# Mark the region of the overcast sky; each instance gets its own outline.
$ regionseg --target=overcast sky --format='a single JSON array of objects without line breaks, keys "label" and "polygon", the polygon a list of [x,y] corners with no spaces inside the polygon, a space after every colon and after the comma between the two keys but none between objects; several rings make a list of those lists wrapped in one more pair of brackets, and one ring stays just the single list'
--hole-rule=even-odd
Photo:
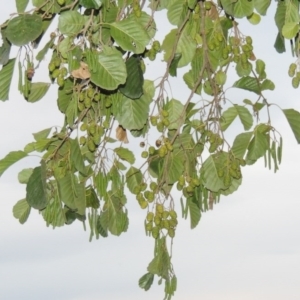
[{"label": "overcast sky", "polygon": [[[277,175],[263,167],[263,159],[254,166],[243,169],[243,184],[235,194],[223,198],[213,211],[203,214],[199,226],[191,232],[188,222],[180,219],[173,248],[173,262],[178,281],[178,289],[174,299],[237,300],[279,300],[283,299],[296,300],[300,299],[300,186],[300,149],[280,110],[274,107],[272,111],[274,126],[283,134],[284,140],[283,162]],[[0,299],[61,300],[163,299],[163,287],[157,285],[157,279],[150,290],[146,293],[137,286],[138,278],[144,274],[153,254],[153,239],[145,237],[143,225],[145,212],[141,211],[133,197],[128,197],[130,224],[128,232],[117,238],[113,236],[88,243],[89,232],[84,232],[80,223],[53,230],[46,227],[44,221],[34,210],[26,224],[21,226],[12,214],[12,206],[25,195],[25,186],[20,185],[17,180],[17,172],[23,168],[37,166],[38,158],[34,157],[25,160],[9,169],[0,179]],[[22,149],[24,145],[32,140],[32,133],[48,127],[62,124],[62,115],[57,112],[55,86],[46,98],[35,104],[25,103],[13,83],[14,90],[10,93],[10,101],[0,103],[0,134],[1,138],[0,159],[10,151]],[[266,62],[268,75],[276,84],[276,91],[266,93],[268,100],[284,108],[294,108],[300,110],[299,90],[294,90],[287,75],[288,66],[293,60],[288,47],[288,53],[281,55],[277,54],[273,47],[276,35],[276,29],[273,23],[274,8],[259,26],[243,26],[243,34],[253,34],[255,54]],[[1,24],[11,12],[15,12],[14,1],[4,1],[0,12]],[[177,81],[172,93],[178,97],[185,95],[184,84]],[[244,98],[244,91],[228,93],[234,103],[240,103]]]}]

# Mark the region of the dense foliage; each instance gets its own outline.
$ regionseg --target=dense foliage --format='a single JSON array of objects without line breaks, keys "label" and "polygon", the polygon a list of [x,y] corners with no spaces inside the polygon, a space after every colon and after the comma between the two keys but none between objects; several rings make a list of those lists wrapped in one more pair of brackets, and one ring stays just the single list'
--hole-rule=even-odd
[{"label": "dense foliage", "polygon": [[[41,158],[39,166],[21,171],[18,176],[20,183],[26,184],[26,196],[13,207],[13,214],[21,224],[25,223],[32,209],[38,210],[48,226],[58,227],[78,221],[90,226],[90,239],[120,234],[127,231],[129,222],[126,206],[127,197],[136,198],[138,205],[145,210],[145,233],[154,240],[154,257],[139,282],[140,287],[146,290],[150,288],[156,274],[160,283],[164,282],[166,299],[170,299],[176,289],[177,281],[171,261],[173,240],[176,232],[178,214],[190,219],[191,228],[197,226],[202,214],[221,198],[235,192],[242,183],[242,168],[253,164],[264,156],[267,167],[277,170],[282,158],[282,136],[272,125],[269,109],[272,105],[264,96],[264,90],[274,90],[274,83],[268,78],[264,61],[256,57],[251,37],[240,32],[237,19],[244,18],[256,26],[268,10],[271,0],[221,0],[215,1],[179,0],[38,0],[16,0],[17,12],[0,27],[3,41],[0,51],[0,100],[7,100],[14,70],[18,73],[18,89],[27,102],[36,102],[46,97],[50,84],[57,84],[57,107],[65,117],[61,128],[48,128],[34,134],[34,141],[27,144],[23,150],[11,152],[0,161],[0,175],[14,163],[37,152]],[[292,51],[296,56],[299,52],[299,4],[297,0],[277,1],[275,22],[279,32],[274,46],[279,53],[285,52],[285,39],[293,40]],[[177,68],[187,67],[181,83],[191,89],[187,99],[170,98],[168,78],[177,76]],[[252,100],[245,99],[237,104],[227,98],[225,86],[229,86],[228,70],[233,65],[239,79],[232,84],[232,88],[253,92]],[[161,77],[155,81],[144,78],[146,63],[150,64],[161,51],[163,57]],[[166,19],[171,29],[161,43],[156,39],[156,11],[166,10]],[[298,142],[300,142],[300,113],[292,109],[282,109]],[[35,70],[45,63],[47,57],[50,83],[35,81]],[[292,79],[292,86],[297,89],[300,79],[300,66],[293,62],[286,72]],[[232,144],[226,138],[226,131],[236,118],[240,120],[240,126],[235,126],[236,135]],[[12,45],[20,48],[16,57],[9,56]],[[52,23],[57,21],[57,29],[49,34],[47,30]],[[266,110],[268,118],[263,121],[258,117]],[[140,166],[135,162],[138,156],[144,160]],[[137,137],[141,148],[135,147]],[[40,52],[35,50],[43,42]],[[26,10],[29,5],[34,8]]]}]

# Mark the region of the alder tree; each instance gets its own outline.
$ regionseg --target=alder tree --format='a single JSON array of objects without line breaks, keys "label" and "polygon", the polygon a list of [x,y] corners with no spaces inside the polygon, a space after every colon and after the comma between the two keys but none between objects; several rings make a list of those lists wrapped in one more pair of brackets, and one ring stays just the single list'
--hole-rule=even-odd
[{"label": "alder tree", "polygon": [[[254,48],[251,33],[240,32],[239,23],[242,18],[257,26],[269,9],[272,0],[218,0],[211,1],[177,0],[16,0],[16,11],[0,26],[2,41],[0,52],[0,100],[7,100],[13,78],[18,78],[16,85],[26,101],[33,103],[48,97],[47,93],[51,84],[57,86],[57,108],[64,116],[61,127],[54,126],[33,134],[34,139],[21,150],[8,153],[0,162],[0,176],[13,164],[31,155],[40,155],[39,165],[21,170],[18,175],[19,182],[26,185],[26,195],[13,206],[13,215],[22,224],[26,222],[32,209],[37,210],[47,226],[58,227],[80,222],[90,230],[90,240],[124,233],[128,230],[129,222],[126,204],[129,199],[143,210],[146,236],[153,239],[154,255],[138,283],[147,292],[157,276],[159,284],[164,283],[165,299],[170,299],[175,292],[177,281],[172,262],[172,249],[178,223],[178,215],[190,220],[191,229],[196,227],[202,215],[223,197],[234,193],[242,183],[242,169],[256,163],[260,158],[264,158],[266,166],[277,171],[282,157],[283,136],[272,125],[271,107],[275,105],[285,116],[298,143],[300,143],[300,113],[292,108],[279,108],[277,104],[269,102],[264,95],[266,90],[275,90],[275,85],[268,76],[265,64]],[[300,82],[299,47],[299,2],[295,0],[276,1],[275,25],[279,30],[274,46],[278,53],[285,52],[285,44],[292,47],[291,64],[286,69],[286,76],[291,76],[291,87],[297,88]],[[187,98],[173,98],[169,78],[177,76],[184,66],[186,71],[181,79],[183,86],[190,90]],[[146,66],[154,62],[158,53],[162,58],[159,78],[146,78]],[[157,11],[164,11],[165,24],[170,30],[160,41],[155,37],[160,28],[156,27]],[[35,76],[35,70],[45,65],[49,76],[48,82],[40,82]],[[236,104],[226,96],[229,89],[239,89],[240,100]],[[226,131],[231,125],[236,137],[230,143]],[[11,58],[10,51],[12,46],[20,48],[16,56]],[[234,70],[236,81],[229,75],[229,69]],[[47,29],[54,24],[56,29],[51,32]]]}]

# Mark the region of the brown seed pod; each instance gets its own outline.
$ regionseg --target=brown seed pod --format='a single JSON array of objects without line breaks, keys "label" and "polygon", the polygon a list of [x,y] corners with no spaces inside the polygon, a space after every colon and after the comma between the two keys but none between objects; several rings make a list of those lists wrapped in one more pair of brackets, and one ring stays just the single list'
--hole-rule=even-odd
[{"label": "brown seed pod", "polygon": [[126,129],[124,129],[120,124],[116,129],[116,138],[120,141],[126,143],[130,142],[128,140]]}]

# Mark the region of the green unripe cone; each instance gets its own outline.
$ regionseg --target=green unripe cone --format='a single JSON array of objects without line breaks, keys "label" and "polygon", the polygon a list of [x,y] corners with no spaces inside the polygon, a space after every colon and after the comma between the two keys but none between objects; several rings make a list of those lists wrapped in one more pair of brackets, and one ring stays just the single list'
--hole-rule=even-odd
[{"label": "green unripe cone", "polygon": [[94,152],[96,150],[96,146],[93,141],[92,139],[88,139],[88,141],[87,145],[90,152]]},{"label": "green unripe cone", "polygon": [[292,85],[294,88],[298,88],[299,86],[299,84],[300,82],[298,77],[293,77],[292,81]]},{"label": "green unripe cone", "polygon": [[152,146],[150,146],[148,150],[150,155],[153,155],[155,152],[155,148]]},{"label": "green unripe cone", "polygon": [[48,66],[49,71],[52,72],[56,69],[55,64],[52,62],[50,62]]},{"label": "green unripe cone", "polygon": [[177,215],[176,211],[172,210],[169,212],[170,217],[173,219],[177,219]]},{"label": "green unripe cone", "polygon": [[161,48],[160,42],[156,40],[155,40],[152,45],[152,48],[157,52],[159,52]]},{"label": "green unripe cone", "polygon": [[157,183],[155,182],[151,182],[150,184],[150,188],[153,192],[154,191],[157,189]]},{"label": "green unripe cone", "polygon": [[146,217],[147,221],[152,222],[154,218],[154,213],[152,212],[148,212],[147,216]]},{"label": "green unripe cone", "polygon": [[86,141],[86,137],[85,136],[81,136],[79,139],[80,146],[81,145],[85,145]]},{"label": "green unripe cone", "polygon": [[65,0],[57,0],[57,3],[61,6],[63,6],[65,4]]},{"label": "green unripe cone", "polygon": [[81,132],[82,131],[86,131],[87,129],[87,124],[86,123],[82,123],[80,127]]},{"label": "green unripe cone", "polygon": [[156,207],[156,211],[159,213],[163,213],[164,209],[163,205],[161,204],[157,204]]},{"label": "green unripe cone", "polygon": [[168,231],[168,235],[172,238],[174,238],[175,234],[175,232],[174,228],[169,228]]},{"label": "green unripe cone", "polygon": [[144,151],[141,153],[141,157],[144,158],[148,158],[148,151]]},{"label": "green unripe cone", "polygon": [[153,227],[152,232],[152,236],[155,240],[156,239],[159,237],[159,228],[157,227]]}]

